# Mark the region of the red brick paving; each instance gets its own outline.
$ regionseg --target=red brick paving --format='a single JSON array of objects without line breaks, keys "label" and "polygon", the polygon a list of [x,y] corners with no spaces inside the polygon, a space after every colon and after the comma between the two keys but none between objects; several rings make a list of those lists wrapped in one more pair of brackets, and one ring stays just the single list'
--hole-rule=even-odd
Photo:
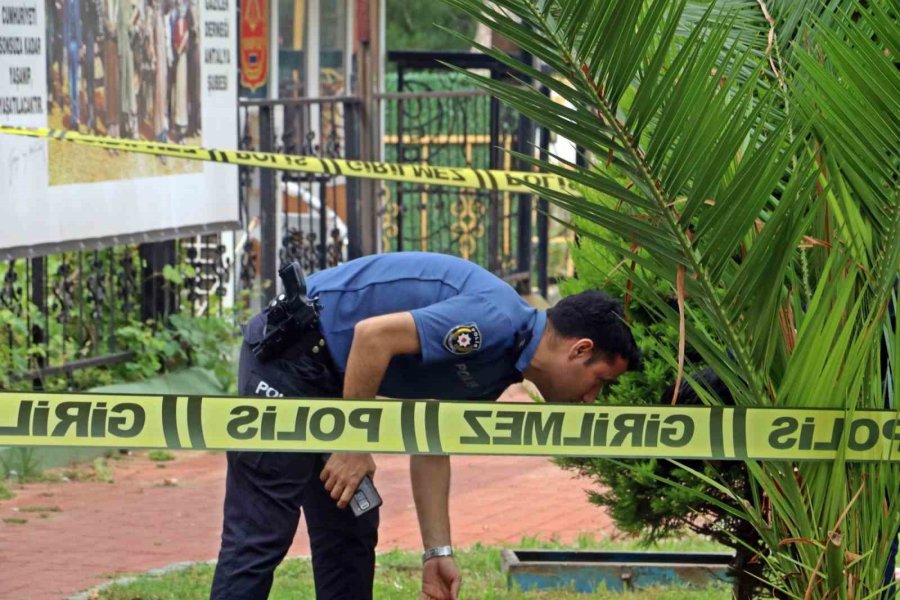
[{"label": "red brick paving", "polygon": [[[223,454],[184,452],[176,454],[176,460],[159,469],[143,452],[109,463],[113,468],[114,484],[90,481],[28,484],[15,489],[16,498],[0,502],[0,599],[59,599],[96,585],[118,574],[144,571],[178,562],[214,559],[217,555],[224,489],[225,458]],[[580,532],[591,532],[600,537],[612,532],[611,522],[601,510],[589,504],[583,491],[586,481],[575,479],[542,457],[454,457],[451,508],[455,544],[518,542],[524,536],[573,540]],[[418,550],[420,545],[405,456],[379,456],[377,483],[385,502],[382,512],[379,551],[394,549]],[[302,524],[290,555],[306,555],[310,551]],[[48,512],[44,518],[36,513],[14,510],[37,506],[58,507],[60,512]],[[11,524],[3,519],[26,518],[26,524]],[[175,485],[165,485],[165,479],[176,479]]]}]

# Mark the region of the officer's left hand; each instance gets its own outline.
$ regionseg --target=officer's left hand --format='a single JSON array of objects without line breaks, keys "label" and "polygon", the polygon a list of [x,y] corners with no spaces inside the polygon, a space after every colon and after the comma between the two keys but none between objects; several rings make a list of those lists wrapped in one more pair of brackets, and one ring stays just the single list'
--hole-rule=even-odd
[{"label": "officer's left hand", "polygon": [[420,600],[457,600],[461,581],[461,574],[452,556],[431,558],[423,564],[422,585]]},{"label": "officer's left hand", "polygon": [[329,492],[332,499],[336,500],[339,508],[343,509],[347,507],[361,480],[367,474],[373,476],[376,469],[374,461],[370,453],[362,454],[336,453],[331,455],[320,475],[320,479],[324,482],[325,489]]}]

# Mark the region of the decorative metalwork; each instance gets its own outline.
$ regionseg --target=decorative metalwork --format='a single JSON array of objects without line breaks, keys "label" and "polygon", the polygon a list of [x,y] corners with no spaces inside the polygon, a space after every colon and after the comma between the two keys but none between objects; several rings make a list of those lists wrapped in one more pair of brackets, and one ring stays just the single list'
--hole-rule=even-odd
[{"label": "decorative metalwork", "polygon": [[[241,290],[252,290],[257,280],[258,272],[258,258],[257,246],[252,237],[253,224],[259,221],[250,218],[250,200],[254,169],[241,166],[239,170],[239,205],[241,220],[244,230],[245,239],[240,249],[239,266],[239,277]],[[253,143],[251,132],[248,108],[242,107],[241,112],[244,125],[239,145],[242,150],[257,150]]]},{"label": "decorative metalwork", "polygon": [[137,296],[137,275],[134,262],[133,251],[131,247],[125,247],[118,262],[118,268],[116,272],[117,285],[115,287],[117,296],[121,304],[121,310],[126,320],[136,306],[134,300]]},{"label": "decorative metalwork", "polygon": [[456,220],[449,226],[457,242],[461,258],[469,259],[475,254],[479,240],[484,237],[486,205],[478,200],[475,194],[461,194],[458,200],[450,206],[450,213]]},{"label": "decorative metalwork", "polygon": [[[218,234],[213,234],[182,241],[181,250],[183,257],[179,270],[182,276],[181,297],[190,303],[192,315],[210,315],[211,302],[212,298],[225,296],[228,292],[228,286],[230,279],[231,260],[227,255],[227,248],[222,243]],[[255,267],[248,265],[247,270],[242,276],[250,275],[251,279],[245,285],[252,285],[252,278]],[[218,308],[220,313],[223,305],[219,303]],[[253,243],[248,239],[251,250]],[[241,261],[249,259],[242,256]],[[254,259],[250,255],[249,260]]]},{"label": "decorative metalwork", "polygon": [[[319,146],[315,143],[316,135],[312,130],[305,134],[305,140],[300,148],[301,155],[318,155],[319,151]],[[328,179],[327,175],[320,175],[324,179]],[[305,177],[311,178],[314,174],[309,174]]]},{"label": "decorative metalwork", "polygon": [[[0,265],[0,307],[28,316],[28,330],[16,332],[8,326],[0,342],[16,348],[22,355],[35,355],[41,358],[26,367],[20,364],[0,364],[16,381],[45,381],[49,375],[65,377],[55,382],[74,389],[76,378],[71,374],[85,365],[80,360],[89,359],[92,366],[128,360],[128,353],[117,351],[116,330],[132,320],[140,307],[139,294],[143,289],[138,278],[137,246],[119,246],[74,253],[63,253],[25,261],[23,270],[14,260]],[[227,292],[231,264],[226,247],[217,236],[208,236],[197,243],[196,239],[181,242],[182,253],[193,256],[192,266],[197,270],[196,278],[186,277],[186,283],[194,287],[198,302],[206,311],[212,286],[220,287],[219,296]],[[23,368],[44,370],[39,373],[24,374]],[[36,312],[26,311],[26,305],[36,307]],[[37,344],[41,353],[34,352]]]},{"label": "decorative metalwork", "polygon": [[[510,147],[513,142],[512,125],[518,117],[513,113],[501,116],[494,100],[480,92],[453,91],[435,92],[433,88],[444,77],[443,84],[458,85],[451,75],[417,72],[404,78],[401,92],[423,94],[389,99],[386,110],[389,133],[385,140],[388,160],[483,168],[498,168],[496,146]],[[387,184],[380,211],[384,243],[389,249],[436,251],[455,254],[486,266],[501,265],[500,270],[506,270],[506,265],[517,262],[519,248],[510,243],[516,233],[509,227],[515,223],[513,203],[500,213],[487,209],[497,199],[489,192],[473,192],[444,187],[403,184]],[[487,237],[502,235],[504,243],[498,246],[488,243]],[[491,256],[492,251],[503,256]]]},{"label": "decorative metalwork", "polygon": [[183,280],[183,291],[192,308],[193,315],[198,301],[202,296],[200,291],[202,286],[201,277],[201,270],[202,266],[200,260],[201,246],[193,240],[187,245],[185,253],[187,265],[191,267],[191,270],[182,270]]},{"label": "decorative metalwork", "polygon": [[231,260],[227,255],[227,249],[224,244],[218,243],[215,248],[215,258],[214,269],[216,280],[216,294],[222,299],[227,293],[230,276]]},{"label": "decorative metalwork", "polygon": [[248,235],[243,245],[243,249],[240,259],[240,278],[242,290],[252,290],[257,279],[258,273],[257,266],[259,258],[254,241]]},{"label": "decorative metalwork", "polygon": [[[424,163],[436,165],[510,170],[521,167],[512,158],[511,151],[532,153],[535,139],[531,122],[482,91],[472,89],[467,78],[438,65],[446,62],[460,68],[488,71],[493,79],[508,78],[508,69],[488,56],[481,54],[454,54],[405,51],[391,51],[388,58],[396,67],[396,91],[383,95],[385,122],[385,158],[389,161]],[[384,247],[391,250],[426,250],[458,255],[480,264],[502,276],[531,272],[532,259],[532,226],[536,201],[533,195],[461,190],[449,187],[386,183],[379,210]],[[541,229],[538,233],[542,240],[545,234]]]},{"label": "decorative metalwork", "polygon": [[[308,232],[303,230],[303,212],[300,207],[304,204],[304,187],[308,187],[310,198],[312,194],[312,182],[318,180],[323,182],[328,179],[328,175],[302,174],[283,172],[281,179],[283,183],[282,220],[283,224],[279,254],[280,266],[296,261],[306,273],[318,269],[318,261],[315,252],[317,235],[312,226],[312,205],[307,202]],[[301,155],[319,155],[320,146],[316,142],[316,133],[310,129],[310,107],[296,107],[292,110],[285,109],[286,115],[290,115],[286,123],[282,139],[287,153],[295,151]],[[296,226],[292,226],[292,221],[296,221]]]},{"label": "decorative metalwork", "polygon": [[333,228],[330,232],[330,241],[328,245],[328,267],[339,265],[338,264],[343,261],[344,243],[345,238],[343,232],[337,228]]},{"label": "decorative metalwork", "polygon": [[392,190],[393,186],[385,185],[381,189],[378,213],[381,219],[382,235],[386,250],[396,250],[396,243],[399,237],[399,221],[400,205],[393,198]]},{"label": "decorative metalwork", "polygon": [[[295,260],[299,261],[305,270],[311,272],[323,267],[333,266],[343,261],[346,245],[346,225],[342,228],[339,221],[337,201],[338,179],[330,174],[308,174],[283,172],[281,176],[282,186],[282,228],[279,255],[280,264]],[[327,158],[340,158],[344,150],[341,115],[334,103],[318,107],[319,115],[316,120],[311,106],[286,108],[284,133],[280,136],[286,152],[319,156]],[[319,133],[311,129],[311,124],[318,122],[321,126]]]},{"label": "decorative metalwork", "polygon": [[62,259],[55,272],[55,280],[52,288],[52,292],[54,299],[51,309],[56,313],[56,321],[64,325],[70,322],[72,315],[72,311],[76,308],[75,293],[75,284],[72,267],[66,256],[62,254]]},{"label": "decorative metalwork", "polygon": [[0,306],[9,310],[19,316],[22,312],[22,287],[17,284],[19,276],[16,270],[16,260],[9,260],[7,264],[7,270],[2,281],[2,287],[0,287]]},{"label": "decorative metalwork", "polygon": [[[246,239],[240,241],[239,280],[243,288],[254,288],[258,280],[274,280],[279,263],[297,260],[308,273],[337,264],[359,247],[348,244],[348,232],[356,229],[344,220],[355,218],[360,185],[338,175],[278,171],[274,177],[254,168],[252,176],[242,180],[246,184],[243,188],[242,220],[247,230]],[[359,155],[362,136],[358,134],[362,100],[354,97],[298,98],[279,100],[243,100],[241,110],[245,125],[250,131],[243,138],[256,140],[259,151],[331,158]],[[267,302],[272,290],[260,289],[259,304]]]},{"label": "decorative metalwork", "polygon": [[[338,110],[333,103],[328,110],[323,110],[322,119],[322,128],[324,143],[322,150],[322,155],[326,157],[336,158],[341,156],[342,139],[340,135],[342,120],[339,124],[338,115]],[[326,113],[330,118],[325,117]]]},{"label": "decorative metalwork", "polygon": [[92,254],[87,279],[87,302],[91,306],[90,315],[92,321],[96,327],[101,319],[107,296],[107,289],[106,270],[101,259],[99,250],[95,250]]},{"label": "decorative metalwork", "polygon": [[289,229],[281,238],[281,248],[278,253],[278,257],[283,265],[294,261],[298,262],[305,273],[311,273],[319,268],[319,253],[316,243],[317,237],[315,233],[305,233],[298,229]]}]

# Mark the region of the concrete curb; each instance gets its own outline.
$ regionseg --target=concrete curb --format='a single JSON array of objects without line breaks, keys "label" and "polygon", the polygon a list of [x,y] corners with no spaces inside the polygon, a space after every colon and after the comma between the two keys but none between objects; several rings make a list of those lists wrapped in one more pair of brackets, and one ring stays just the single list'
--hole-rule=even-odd
[{"label": "concrete curb", "polygon": [[161,576],[170,573],[187,569],[195,565],[211,564],[215,564],[216,560],[209,560],[207,561],[184,561],[178,562],[159,568],[149,570],[136,575],[118,578],[103,583],[84,591],[78,592],[77,594],[67,597],[66,600],[90,600],[95,593],[114,585],[124,585],[136,581],[139,577],[146,576]]},{"label": "concrete curb", "polygon": [[[68,597],[64,600],[91,600],[93,594],[115,585],[123,585],[131,583],[144,576],[160,576],[184,570],[196,565],[211,565],[217,562],[215,559],[203,561],[182,561],[170,564],[163,567],[148,570],[135,575],[113,579]],[[284,559],[286,560],[303,559],[307,560],[311,559],[311,555],[293,555]]]}]

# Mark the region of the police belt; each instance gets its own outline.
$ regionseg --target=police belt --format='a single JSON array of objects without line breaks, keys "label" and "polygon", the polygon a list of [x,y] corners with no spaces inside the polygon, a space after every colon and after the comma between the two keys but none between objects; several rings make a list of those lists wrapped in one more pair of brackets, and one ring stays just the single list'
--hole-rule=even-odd
[{"label": "police belt", "polygon": [[296,340],[278,356],[287,359],[305,357],[324,364],[337,374],[337,369],[331,356],[326,344],[325,338],[317,324],[304,330],[296,336]]}]

